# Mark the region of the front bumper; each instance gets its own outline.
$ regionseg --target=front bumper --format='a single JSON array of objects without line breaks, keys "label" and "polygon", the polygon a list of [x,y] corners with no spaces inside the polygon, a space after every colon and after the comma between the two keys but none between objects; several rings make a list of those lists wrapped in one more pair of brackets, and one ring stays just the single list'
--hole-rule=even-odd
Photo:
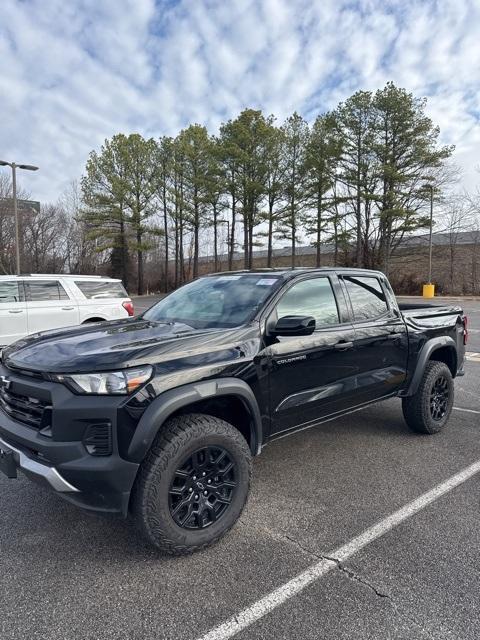
[{"label": "front bumper", "polygon": [[28,476],[33,477],[42,483],[45,482],[54,490],[58,492],[78,492],[79,490],[62,477],[60,473],[53,467],[39,462],[33,459],[24,451],[15,447],[4,440],[0,437],[0,450],[9,453],[11,452],[16,467],[22,470]]},{"label": "front bumper", "polygon": [[[8,376],[11,391],[24,397],[43,398],[45,405],[50,403],[51,413],[49,419],[52,428],[40,429],[24,423],[8,414],[0,407],[0,449],[11,453],[16,467],[30,479],[53,491],[66,500],[80,507],[91,511],[127,515],[131,490],[140,464],[128,460],[124,457],[119,432],[124,428],[122,406],[126,398],[77,396],[61,384],[39,379],[30,379],[0,365],[0,374]],[[91,424],[108,423],[111,427],[111,451],[110,455],[96,456],[89,453],[83,439]]]}]

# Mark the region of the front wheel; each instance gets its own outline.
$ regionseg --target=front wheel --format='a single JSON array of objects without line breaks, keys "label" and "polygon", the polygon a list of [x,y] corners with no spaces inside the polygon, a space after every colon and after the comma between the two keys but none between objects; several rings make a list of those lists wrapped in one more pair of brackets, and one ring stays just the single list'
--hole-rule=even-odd
[{"label": "front wheel", "polygon": [[438,433],[447,423],[453,407],[454,397],[454,385],[450,369],[446,364],[436,361],[428,361],[417,391],[414,395],[404,398],[402,402],[403,415],[408,425],[414,430],[421,433],[432,434]]},{"label": "front wheel", "polygon": [[190,414],[174,417],[161,429],[139,471],[132,496],[132,510],[137,524],[146,539],[157,548],[172,555],[181,555],[202,549],[217,541],[235,524],[243,509],[248,496],[251,472],[251,452],[245,439],[235,427],[216,417],[200,414]]}]

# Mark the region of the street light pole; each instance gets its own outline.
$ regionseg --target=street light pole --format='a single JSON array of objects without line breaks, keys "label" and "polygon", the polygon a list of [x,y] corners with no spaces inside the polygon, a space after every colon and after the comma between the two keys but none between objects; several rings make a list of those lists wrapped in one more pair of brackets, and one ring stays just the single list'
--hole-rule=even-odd
[{"label": "street light pole", "polygon": [[16,164],[11,162],[12,174],[12,182],[13,202],[13,206],[15,226],[16,257],[16,272],[19,276],[21,272],[20,261],[20,232],[19,228],[18,207],[17,199],[16,180]]},{"label": "street light pole", "polygon": [[431,286],[432,282],[432,240],[433,218],[433,185],[430,184],[430,218],[429,241],[429,271],[428,282]]},{"label": "street light pole", "polygon": [[0,166],[10,166],[12,170],[12,193],[15,229],[16,257],[16,271],[17,275],[21,275],[20,252],[20,235],[19,222],[17,196],[16,181],[16,168],[33,171],[39,170],[37,166],[22,164],[17,164],[14,162],[8,162],[0,160]]}]

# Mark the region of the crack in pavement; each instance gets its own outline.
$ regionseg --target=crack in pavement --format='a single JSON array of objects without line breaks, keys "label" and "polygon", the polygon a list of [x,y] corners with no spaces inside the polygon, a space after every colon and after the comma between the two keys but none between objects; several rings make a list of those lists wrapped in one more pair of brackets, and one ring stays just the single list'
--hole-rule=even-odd
[{"label": "crack in pavement", "polygon": [[368,588],[374,592],[377,597],[388,600],[395,612],[400,618],[404,618],[417,627],[422,637],[432,640],[436,640],[434,636],[419,622],[407,612],[401,608],[391,595],[379,591],[374,585],[357,574],[352,570],[348,568],[337,558],[323,554],[319,554],[304,546],[297,540],[285,534],[280,534],[276,532],[274,537],[283,538],[296,546],[305,553],[318,560],[325,560],[334,563],[338,569],[342,572],[349,578]]},{"label": "crack in pavement", "polygon": [[[382,592],[371,583],[344,565],[342,561],[335,557],[316,552],[305,546],[300,542],[282,531],[274,530],[267,526],[253,526],[257,529],[270,536],[274,539],[282,541],[294,546],[303,553],[316,560],[328,562],[332,564],[332,568],[336,568],[344,574],[347,578],[360,584],[371,590],[378,597],[391,605],[396,616],[405,620],[416,627],[418,631],[418,638],[423,638],[426,640],[437,640],[437,637],[425,628],[425,622],[420,622],[404,608],[401,603],[397,603],[392,595]],[[253,525],[244,523],[240,520],[239,525],[244,525],[247,530],[251,533]],[[238,616],[234,615],[235,621],[239,621]]]},{"label": "crack in pavement", "polygon": [[382,598],[386,598],[392,600],[391,596],[378,590],[375,586],[357,574],[352,570],[348,568],[338,559],[333,557],[327,556],[321,556],[325,559],[330,560],[336,563],[338,569],[347,575],[351,579],[358,582],[372,590],[378,597]]},{"label": "crack in pavement", "polygon": [[300,549],[318,560],[326,560],[335,563],[338,569],[347,575],[351,579],[369,588],[380,598],[387,598],[391,600],[391,596],[378,590],[375,586],[357,574],[352,570],[348,568],[337,558],[323,554],[318,554],[305,547],[297,540],[284,533],[284,537],[292,543],[299,547]]}]

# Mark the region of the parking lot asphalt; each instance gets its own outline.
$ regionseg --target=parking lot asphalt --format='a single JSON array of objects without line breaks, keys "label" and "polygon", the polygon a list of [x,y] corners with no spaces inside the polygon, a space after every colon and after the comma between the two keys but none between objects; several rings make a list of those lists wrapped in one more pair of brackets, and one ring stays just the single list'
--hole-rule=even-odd
[{"label": "parking lot asphalt", "polygon": [[[480,362],[468,360],[465,376],[456,380],[455,408],[446,431],[431,437],[414,434],[404,425],[399,400],[390,400],[273,443],[255,461],[251,497],[238,525],[216,546],[190,557],[170,558],[162,556],[141,542],[130,522],[85,514],[23,478],[13,481],[0,476],[0,640],[36,639],[197,640],[226,621],[241,621],[253,605],[378,522],[480,459]],[[234,635],[241,640],[270,639],[443,639],[476,640],[480,634],[480,538],[478,534],[480,477],[477,473],[367,545],[296,594],[290,596]],[[480,302],[470,301],[470,330],[480,331]],[[229,636],[221,631],[209,637],[221,640]]]}]

